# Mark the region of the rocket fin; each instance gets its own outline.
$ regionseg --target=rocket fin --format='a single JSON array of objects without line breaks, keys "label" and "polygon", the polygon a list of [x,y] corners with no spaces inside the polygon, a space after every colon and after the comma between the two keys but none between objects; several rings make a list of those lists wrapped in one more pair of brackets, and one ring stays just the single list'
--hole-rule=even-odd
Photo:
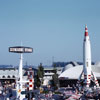
[{"label": "rocket fin", "polygon": [[98,81],[96,77],[93,73],[94,72],[91,72],[93,77],[93,80],[97,87],[99,87]]},{"label": "rocket fin", "polygon": [[78,80],[80,81],[82,77],[84,71],[82,71],[81,75],[80,75]]}]

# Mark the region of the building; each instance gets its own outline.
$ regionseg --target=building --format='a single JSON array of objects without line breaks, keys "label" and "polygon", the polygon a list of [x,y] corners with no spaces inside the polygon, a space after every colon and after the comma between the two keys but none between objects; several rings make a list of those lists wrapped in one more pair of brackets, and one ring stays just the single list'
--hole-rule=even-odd
[{"label": "building", "polygon": [[[54,67],[44,67],[44,78],[43,76],[44,81],[43,85],[47,86],[48,84],[49,86],[51,79],[52,81],[52,77],[54,74]],[[59,76],[61,74],[63,67],[56,67],[57,73]]]},{"label": "building", "polygon": [[[69,86],[67,85],[73,86],[74,83],[76,85],[77,82],[81,73],[82,73],[83,67],[83,65],[78,65],[74,66],[71,64],[67,64],[69,65],[65,66],[65,68],[64,68],[62,73],[59,75],[60,85],[61,86]],[[97,78],[100,84],[100,63],[96,63],[95,65],[92,65],[92,70],[94,74]]]},{"label": "building", "polygon": [[[0,82],[3,84],[8,84],[15,83],[17,78],[18,78],[18,68],[0,68]],[[23,80],[27,80],[27,72],[28,68],[24,68],[23,71]],[[32,67],[32,71],[33,69],[35,76],[37,72],[37,69],[33,68]]]}]

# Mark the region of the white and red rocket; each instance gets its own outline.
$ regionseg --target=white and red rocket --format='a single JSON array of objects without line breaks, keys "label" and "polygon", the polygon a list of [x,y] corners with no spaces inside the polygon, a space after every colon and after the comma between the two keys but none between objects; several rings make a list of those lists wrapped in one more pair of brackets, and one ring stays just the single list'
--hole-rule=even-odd
[{"label": "white and red rocket", "polygon": [[84,78],[83,77],[83,82],[85,87],[90,87],[90,84],[92,80],[98,88],[99,86],[97,79],[93,73],[91,67],[91,50],[90,39],[88,33],[87,24],[85,27],[85,32],[83,44],[83,70],[80,76],[79,80],[81,80],[82,74]]}]

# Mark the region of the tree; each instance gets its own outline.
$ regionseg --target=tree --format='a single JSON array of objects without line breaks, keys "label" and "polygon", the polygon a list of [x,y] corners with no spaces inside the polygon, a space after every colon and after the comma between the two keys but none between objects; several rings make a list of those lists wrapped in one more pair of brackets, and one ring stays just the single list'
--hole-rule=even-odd
[{"label": "tree", "polygon": [[52,77],[52,86],[55,88],[53,89],[57,89],[59,84],[59,81],[57,71],[55,63],[53,66],[54,68],[54,73]]},{"label": "tree", "polygon": [[42,65],[42,63],[40,63],[40,66],[39,64],[37,73],[37,77],[36,81],[37,79],[36,85],[37,83],[37,87],[38,87],[42,86],[40,85],[43,84],[44,71],[44,69]]},{"label": "tree", "polygon": [[36,75],[35,82],[35,86],[37,86],[39,88],[41,86],[41,82],[38,75]]},{"label": "tree", "polygon": [[39,67],[38,65],[38,70],[37,75],[38,73],[39,78],[43,78],[44,76],[44,69],[42,65],[42,63],[40,63]]}]

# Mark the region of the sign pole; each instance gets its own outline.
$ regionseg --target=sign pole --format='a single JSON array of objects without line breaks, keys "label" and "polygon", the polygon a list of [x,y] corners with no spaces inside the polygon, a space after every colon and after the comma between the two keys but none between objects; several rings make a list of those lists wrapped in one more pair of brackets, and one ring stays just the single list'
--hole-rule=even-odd
[{"label": "sign pole", "polygon": [[17,95],[17,99],[18,97],[19,99],[20,100],[22,99],[21,95],[22,87],[22,83],[23,79],[22,81],[23,73],[23,69],[22,71],[23,67],[23,54],[21,52],[20,56],[20,60],[19,67],[18,71],[19,77],[17,81],[17,87],[16,91]]},{"label": "sign pole", "polygon": [[23,74],[23,53],[32,53],[33,52],[33,48],[29,47],[20,46],[16,46],[14,47],[9,47],[9,52],[18,53],[20,53],[20,61],[18,71],[18,76],[16,80],[17,81],[16,84],[16,89],[17,99],[19,100],[23,100],[23,95],[21,93],[23,90],[23,78],[22,80]]}]

